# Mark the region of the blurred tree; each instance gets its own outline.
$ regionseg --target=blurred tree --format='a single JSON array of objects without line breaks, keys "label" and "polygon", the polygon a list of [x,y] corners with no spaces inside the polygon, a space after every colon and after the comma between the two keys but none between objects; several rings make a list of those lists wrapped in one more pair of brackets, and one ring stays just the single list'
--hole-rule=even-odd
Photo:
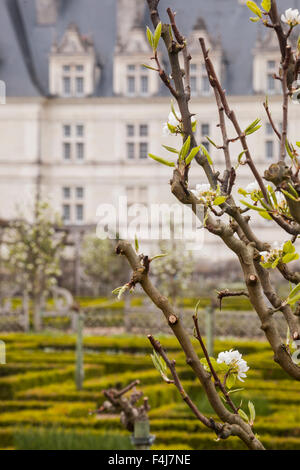
[{"label": "blurred tree", "polygon": [[65,240],[65,232],[56,232],[55,227],[61,223],[53,212],[48,203],[40,202],[36,206],[34,223],[22,219],[12,222],[7,230],[9,243],[8,248],[8,268],[14,277],[16,283],[22,291],[26,292],[32,301],[34,316],[34,330],[39,331],[41,324],[41,318],[40,314],[43,300],[50,288],[56,284],[60,271],[59,263]]},{"label": "blurred tree", "polygon": [[174,305],[178,304],[188,291],[190,295],[190,290],[194,266],[194,261],[191,252],[186,250],[183,241],[173,239],[170,241],[162,241],[159,243],[160,253],[168,255],[164,257],[156,260],[151,264],[151,271],[155,279],[156,284],[162,293],[164,295],[170,299]]},{"label": "blurred tree", "polygon": [[103,240],[94,235],[87,235],[83,241],[81,261],[85,273],[91,284],[94,295],[110,295],[115,286],[116,283],[124,283],[128,276],[128,267],[122,260],[115,256],[115,248],[112,240],[108,239]]}]

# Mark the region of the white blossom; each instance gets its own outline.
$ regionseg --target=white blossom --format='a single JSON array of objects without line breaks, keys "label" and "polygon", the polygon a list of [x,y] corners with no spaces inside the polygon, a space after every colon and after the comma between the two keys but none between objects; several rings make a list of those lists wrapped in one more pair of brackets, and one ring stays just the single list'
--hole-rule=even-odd
[{"label": "white blossom", "polygon": [[285,14],[282,14],[281,19],[282,21],[290,26],[295,26],[298,24],[300,24],[300,14],[298,9],[294,9],[290,8],[285,11]]},{"label": "white blossom", "polygon": [[218,354],[217,363],[220,363],[218,364],[224,363],[232,367],[233,371],[237,373],[237,376],[240,381],[244,382],[243,378],[247,378],[246,373],[249,369],[249,368],[246,361],[242,358],[242,354],[240,354],[238,350],[232,350],[232,349],[229,351],[222,352]]},{"label": "white blossom", "polygon": [[245,187],[246,192],[251,193],[255,191],[259,191],[260,189],[260,188],[257,182],[255,181],[256,182],[249,183],[246,188]]},{"label": "white blossom", "polygon": [[281,192],[277,191],[276,193],[276,197],[277,203],[278,208],[282,209],[286,209],[287,208],[287,204],[286,200],[284,196]]},{"label": "white blossom", "polygon": [[[168,116],[168,119],[166,123],[164,123],[163,128],[163,135],[173,135],[168,126],[168,124],[172,126],[178,128],[176,127],[181,126],[181,116],[180,112],[176,111],[175,110],[176,116],[174,115],[173,111],[171,111]],[[192,124],[196,122],[196,120],[195,116],[192,116],[191,121]]]},{"label": "white blossom", "polygon": [[211,189],[209,184],[197,184],[195,190],[191,190],[191,191],[195,196],[199,198],[199,196],[200,196]]},{"label": "white blossom", "polygon": [[270,251],[264,251],[260,252],[261,257],[261,261],[265,263],[271,262],[275,261],[275,259],[281,256],[283,252],[283,250],[284,242],[280,243],[280,245],[278,241],[274,241],[273,243],[272,241],[271,247],[272,247]]}]

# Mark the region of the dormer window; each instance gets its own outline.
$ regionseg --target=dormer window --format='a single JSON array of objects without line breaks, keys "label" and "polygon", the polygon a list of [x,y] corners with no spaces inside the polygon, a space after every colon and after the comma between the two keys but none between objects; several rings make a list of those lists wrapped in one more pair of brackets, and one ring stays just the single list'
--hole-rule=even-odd
[{"label": "dormer window", "polygon": [[50,55],[49,68],[49,86],[51,94],[66,97],[85,97],[93,94],[95,90],[96,84],[99,78],[99,68],[96,61],[96,57],[93,43],[91,39],[81,35],[76,25],[70,25],[64,35],[60,44],[54,44]]},{"label": "dormer window", "polygon": [[144,95],[148,95],[149,91],[148,77],[147,73],[147,69],[139,64],[136,65],[130,64],[127,67],[127,96]]},{"label": "dormer window", "polygon": [[279,74],[278,44],[275,35],[269,33],[263,38],[258,38],[253,52],[254,57],[253,64],[253,88],[256,93],[278,94],[281,90],[280,81],[273,77]]},{"label": "dormer window", "polygon": [[124,44],[118,42],[116,49],[114,61],[114,94],[132,97],[141,96],[150,96],[155,94],[158,92],[159,82],[159,78],[156,73],[150,75],[148,69],[142,65],[145,61],[145,57],[149,56],[150,58],[152,52],[147,41],[143,28],[136,24],[132,28],[129,34],[129,40]]},{"label": "dormer window", "polygon": [[[215,65],[216,71],[219,76],[222,75],[222,50],[218,42],[213,43],[207,31],[205,23],[202,18],[198,18],[191,35],[188,40],[189,50],[191,52],[192,62],[190,65],[190,84],[192,96],[206,96],[211,94],[212,90],[209,81],[201,52],[199,48],[199,37],[205,37],[208,47],[211,51],[211,57]],[[181,67],[183,68],[183,63],[181,63]]]}]

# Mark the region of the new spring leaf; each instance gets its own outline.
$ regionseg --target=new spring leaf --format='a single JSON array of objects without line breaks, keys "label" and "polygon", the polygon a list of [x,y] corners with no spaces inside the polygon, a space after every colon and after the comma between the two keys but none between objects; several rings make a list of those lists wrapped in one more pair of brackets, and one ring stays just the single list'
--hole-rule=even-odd
[{"label": "new spring leaf", "polygon": [[259,7],[258,7],[254,1],[250,1],[250,0],[246,3],[248,7],[248,8],[260,18],[262,18],[262,13]]},{"label": "new spring leaf", "polygon": [[175,163],[174,162],[170,162],[162,158],[149,153],[148,156],[154,160],[160,163],[170,167],[175,167]]},{"label": "new spring leaf", "polygon": [[160,21],[157,26],[154,33],[153,44],[153,48],[156,52],[158,45],[161,35],[162,25]]}]

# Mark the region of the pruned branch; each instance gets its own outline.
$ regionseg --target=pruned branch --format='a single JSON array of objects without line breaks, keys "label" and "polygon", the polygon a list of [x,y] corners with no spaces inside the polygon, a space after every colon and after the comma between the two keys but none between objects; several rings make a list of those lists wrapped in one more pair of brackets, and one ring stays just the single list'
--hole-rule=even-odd
[{"label": "pruned branch", "polygon": [[214,430],[221,432],[223,426],[218,423],[218,425],[212,420],[203,415],[198,409],[189,396],[185,391],[182,385],[179,377],[176,370],[176,364],[175,360],[171,361],[169,360],[167,355],[161,345],[159,341],[154,339],[153,335],[148,335],[148,338],[153,348],[164,360],[172,375],[173,379],[174,380],[169,382],[174,384],[178,390],[182,398],[188,405],[191,409],[196,417],[206,426]]},{"label": "pruned branch", "polygon": [[234,292],[230,291],[227,289],[216,292],[218,293],[217,297],[219,301],[219,306],[221,311],[222,306],[222,302],[223,298],[230,297],[244,296],[249,297],[249,296],[248,292],[244,290],[240,291],[236,291]]},{"label": "pruned branch", "polygon": [[238,409],[233,402],[230,397],[224,385],[220,380],[212,364],[208,353],[200,332],[200,330],[197,316],[193,314],[193,319],[196,333],[195,337],[199,342],[203,352],[208,364],[210,370],[215,382],[216,387],[219,387],[227,403],[236,415],[238,413]]},{"label": "pruned branch", "polygon": [[209,373],[207,373],[202,365],[178,314],[174,311],[167,298],[161,295],[157,289],[152,283],[149,278],[149,273],[142,269],[143,265],[140,258],[128,242],[122,241],[118,243],[116,250],[117,254],[121,254],[126,257],[133,270],[133,276],[138,273],[139,282],[144,291],[156,306],[161,310],[179,342],[185,354],[187,363],[191,366],[196,376],[202,385],[210,403],[216,413],[223,422],[232,425],[232,433],[240,437],[250,449],[263,449],[262,444],[255,437],[250,426],[237,414],[231,413],[224,405],[217,391]]},{"label": "pruned branch", "polygon": [[[147,397],[144,397],[142,405],[136,407],[136,403],[143,397],[143,392],[135,390],[136,385],[140,384],[140,380],[135,380],[124,388],[120,390],[113,388],[102,390],[106,400],[97,410],[91,413],[99,414],[107,412],[120,414],[121,422],[127,430],[133,432],[134,430],[134,423],[139,420],[143,420],[147,418],[147,414],[150,409]],[[132,394],[128,397],[124,397],[130,390],[133,390]]]},{"label": "pruned branch", "polygon": [[263,104],[265,110],[269,120],[271,126],[274,132],[277,136],[280,141],[281,141],[281,135],[277,128],[276,127],[271,114],[268,104],[267,99]]}]

